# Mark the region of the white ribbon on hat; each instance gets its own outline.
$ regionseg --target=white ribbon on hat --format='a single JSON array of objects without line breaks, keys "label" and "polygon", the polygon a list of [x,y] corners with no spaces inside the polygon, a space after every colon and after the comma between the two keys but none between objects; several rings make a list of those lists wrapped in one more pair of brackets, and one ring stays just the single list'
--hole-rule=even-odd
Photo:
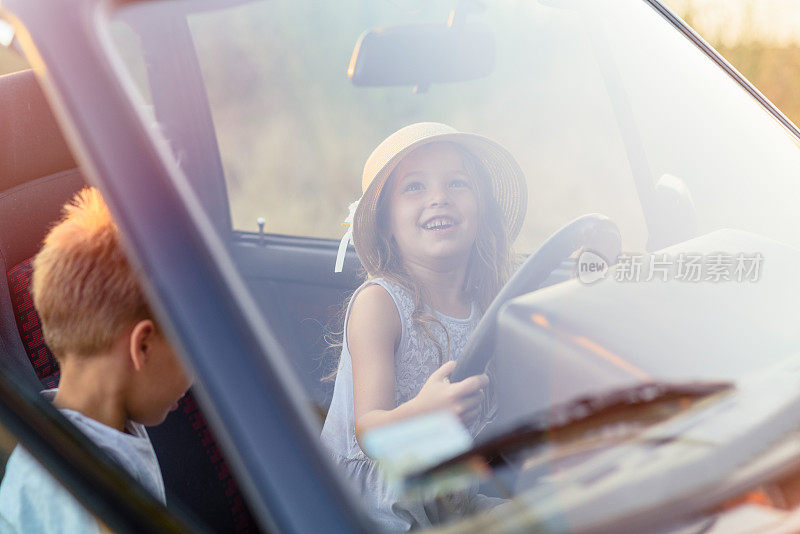
[{"label": "white ribbon on hat", "polygon": [[348,208],[350,212],[342,224],[349,227],[345,234],[343,236],[340,242],[336,259],[335,268],[334,272],[338,273],[342,272],[343,266],[348,244],[352,242],[353,227],[352,226],[355,212],[361,199],[361,198],[351,203]]}]

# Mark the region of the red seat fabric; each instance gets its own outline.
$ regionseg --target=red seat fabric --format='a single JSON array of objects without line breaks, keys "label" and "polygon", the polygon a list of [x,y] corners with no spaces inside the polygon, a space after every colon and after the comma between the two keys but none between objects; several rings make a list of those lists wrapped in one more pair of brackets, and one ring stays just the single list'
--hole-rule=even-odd
[{"label": "red seat fabric", "polygon": [[10,294],[19,333],[31,363],[40,381],[45,388],[52,388],[57,386],[59,377],[59,367],[57,361],[45,343],[38,314],[34,306],[32,296],[29,290],[32,268],[32,261],[28,259],[10,269],[7,274]]}]

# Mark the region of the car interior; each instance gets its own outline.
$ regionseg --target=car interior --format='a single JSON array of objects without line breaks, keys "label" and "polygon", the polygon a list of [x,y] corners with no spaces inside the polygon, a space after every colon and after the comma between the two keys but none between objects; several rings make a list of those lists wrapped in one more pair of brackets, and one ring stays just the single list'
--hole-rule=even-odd
[{"label": "car interior", "polygon": [[[3,153],[0,166],[0,262],[7,275],[0,286],[0,344],[5,347],[1,355],[37,389],[58,387],[58,364],[44,342],[38,317],[28,290],[32,269],[31,263],[50,225],[59,218],[62,205],[87,183],[64,138],[33,72],[29,70],[0,77],[0,92],[3,96],[2,123],[9,125],[0,136]],[[335,370],[339,348],[335,343],[346,297],[359,285],[360,265],[351,247],[346,257],[343,272],[333,273],[339,243],[332,240],[234,231],[221,174],[205,173],[198,177],[192,169],[184,169],[195,179],[192,186],[220,232],[252,295],[282,347],[322,425],[332,393],[333,380],[326,379]],[[215,531],[257,531],[257,527],[215,437],[191,391],[162,425],[148,429],[161,466],[168,497],[173,496]],[[166,106],[175,115],[158,117],[160,126],[167,129],[183,121],[175,106]],[[571,276],[570,264],[557,269],[542,286]],[[202,151],[200,146],[180,147],[192,153]]]},{"label": "car interior", "polygon": [[[660,45],[681,38],[674,50],[694,45],[665,25],[643,27],[654,35],[634,45],[618,25],[650,20],[612,17],[595,26],[590,17],[573,29],[571,2],[539,1],[528,24],[502,33],[505,14],[477,13],[473,2],[460,2],[445,25],[405,23],[428,18],[426,13],[407,14],[409,2],[385,2],[403,13],[396,20],[374,5],[353,17],[347,6],[280,7],[273,11],[233,1],[230,12],[214,13],[215,2],[129,3],[105,23],[113,44],[107,56],[121,60],[139,94],[128,95],[154,138],[158,130],[227,250],[255,307],[245,307],[276,341],[321,429],[332,394],[344,302],[364,277],[351,246],[342,273],[334,273],[339,242],[296,227],[296,219],[320,219],[332,235],[340,229],[321,209],[345,211],[346,202],[328,190],[299,217],[282,217],[275,204],[298,202],[301,186],[346,190],[340,183],[355,170],[337,160],[363,161],[359,149],[402,116],[459,122],[477,132],[502,133],[530,176],[533,210],[529,263],[551,258],[509,285],[485,313],[453,377],[474,375],[494,356],[495,419],[471,450],[417,475],[419,481],[479,453],[496,475],[479,488],[486,496],[523,496],[518,503],[536,502],[535,514],[519,506],[521,520],[540,521],[584,518],[590,531],[622,531],[602,523],[638,499],[618,499],[598,508],[592,495],[629,495],[683,505],[641,515],[649,520],[728,499],[670,493],[694,471],[704,476],[727,461],[749,466],[759,441],[768,425],[797,425],[789,410],[767,422],[753,396],[737,402],[732,384],[782,360],[800,343],[800,332],[794,327],[798,250],[733,228],[760,229],[761,219],[785,223],[756,233],[796,238],[794,202],[772,207],[777,183],[784,199],[796,198],[795,159],[784,159],[776,137],[772,118],[763,113],[762,124],[728,104],[751,99],[721,71],[707,74],[705,55],[656,54]],[[91,180],[61,128],[33,70],[0,77],[0,269],[0,362],[27,384],[31,393],[59,385],[58,363],[46,345],[29,290],[34,255],[66,202]],[[264,501],[246,499],[234,473],[246,454],[226,455],[223,436],[212,429],[214,409],[197,390],[186,395],[162,425],[148,429],[161,467],[171,515],[186,509],[213,532],[261,532]],[[575,276],[579,245],[612,261],[624,250],[681,254],[737,251],[769,253],[767,273],[757,285],[598,284],[591,292],[575,281],[520,296]],[[640,447],[611,450],[645,426],[730,394],[726,416],[690,435],[695,445],[718,441],[720,461],[686,463],[680,420]],[[281,148],[270,136],[288,138],[293,124],[307,137],[330,138],[302,121],[330,123],[345,116],[358,143],[310,143],[308,152],[342,152],[337,158],[308,158],[301,169],[266,165]],[[767,159],[735,153],[749,142],[760,141]],[[274,428],[269,417],[256,418],[242,417],[248,430]],[[290,105],[309,109],[286,122],[272,113]],[[540,244],[555,229],[579,214],[567,227],[572,235]],[[489,515],[472,524],[475,530],[504,528]],[[318,478],[296,476],[294,470],[276,486],[303,478],[321,486]],[[280,463],[294,454],[259,448]],[[275,440],[297,449],[283,427]],[[329,169],[329,180],[307,181],[322,169]],[[670,460],[685,471],[658,471]],[[309,72],[287,73],[293,64],[310,66]],[[643,76],[650,64],[658,64],[659,75]],[[767,200],[771,217],[755,215]],[[235,188],[246,181],[271,187]],[[0,441],[0,480],[6,458]],[[513,110],[514,120],[493,122]],[[351,50],[349,79],[342,76]],[[460,26],[453,42],[450,23]],[[463,90],[445,90],[464,80]],[[704,375],[718,381],[696,383]],[[253,473],[239,469],[242,481]],[[376,123],[372,131],[358,121]]]},{"label": "car interior", "polygon": [[[45,343],[29,290],[31,263],[50,225],[59,218],[62,206],[87,182],[69,149],[33,72],[29,70],[0,77],[0,123],[7,126],[0,131],[0,268],[7,274],[0,279],[0,355],[36,390],[57,387],[59,376],[58,364]],[[334,278],[332,268],[336,253],[336,245],[322,240],[281,238],[279,242],[252,234],[229,231],[230,243],[257,301],[272,308],[270,316],[284,322],[275,329],[312,401],[323,420],[333,383],[322,379],[335,368],[335,353],[325,340],[345,296],[356,285],[356,261],[351,252],[344,274]],[[259,531],[226,460],[191,391],[162,425],[148,429],[159,460],[169,500],[174,496],[214,531],[246,532]]]}]

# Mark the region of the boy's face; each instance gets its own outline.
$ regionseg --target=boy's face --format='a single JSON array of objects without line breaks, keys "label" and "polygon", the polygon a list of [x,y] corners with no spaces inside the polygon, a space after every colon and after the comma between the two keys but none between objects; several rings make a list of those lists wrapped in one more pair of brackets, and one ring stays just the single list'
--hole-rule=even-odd
[{"label": "boy's face", "polygon": [[180,398],[184,396],[191,385],[194,378],[183,366],[167,340],[160,333],[155,333],[146,341],[148,354],[147,363],[142,367],[136,399],[131,404],[129,408],[131,419],[146,426],[152,426],[157,425],[164,421],[169,412],[177,409]]}]

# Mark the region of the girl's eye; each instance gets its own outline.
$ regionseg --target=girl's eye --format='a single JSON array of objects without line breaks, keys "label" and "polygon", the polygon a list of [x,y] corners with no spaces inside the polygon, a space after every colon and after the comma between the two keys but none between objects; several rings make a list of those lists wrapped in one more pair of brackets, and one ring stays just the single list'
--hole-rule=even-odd
[{"label": "girl's eye", "polygon": [[469,181],[465,179],[455,179],[450,182],[450,187],[453,188],[471,188],[471,185]]},{"label": "girl's eye", "polygon": [[415,191],[422,190],[423,186],[421,182],[410,182],[405,186],[404,191]]}]

